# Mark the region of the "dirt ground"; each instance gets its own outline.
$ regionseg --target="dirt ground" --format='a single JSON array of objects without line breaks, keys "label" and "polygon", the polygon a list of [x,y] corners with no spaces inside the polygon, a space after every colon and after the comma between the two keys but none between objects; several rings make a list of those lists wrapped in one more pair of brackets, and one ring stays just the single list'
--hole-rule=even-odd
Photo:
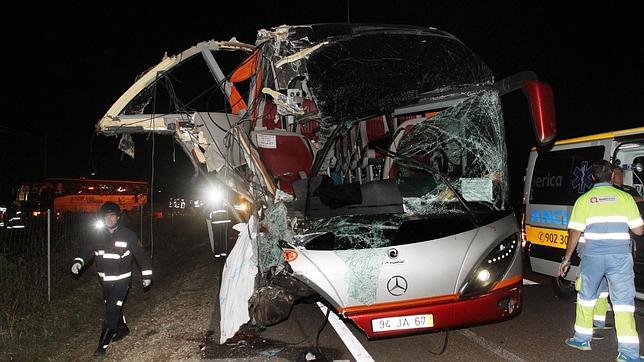
[{"label": "dirt ground", "polygon": [[[175,219],[173,223],[160,226],[155,232],[155,247],[153,257],[154,282],[151,289],[146,292],[142,289],[140,273],[135,273],[124,311],[131,332],[126,338],[111,344],[103,360],[134,361],[196,360],[203,358],[206,340],[219,335],[218,322],[218,293],[222,264],[211,252],[204,221]],[[78,303],[91,303],[93,314],[81,322],[66,336],[55,336],[61,339],[49,356],[49,360],[86,360],[93,359],[92,355],[97,345],[104,308],[100,291],[93,268],[84,273],[78,281],[82,285],[68,303],[72,306]]]}]

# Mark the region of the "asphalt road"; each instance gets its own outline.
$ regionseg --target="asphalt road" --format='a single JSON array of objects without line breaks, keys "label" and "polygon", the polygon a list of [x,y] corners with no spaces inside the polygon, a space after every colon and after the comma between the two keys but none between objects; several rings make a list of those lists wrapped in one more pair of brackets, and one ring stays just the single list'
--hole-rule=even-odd
[{"label": "asphalt road", "polygon": [[[615,360],[617,343],[614,329],[603,331],[604,339],[592,341],[592,351],[582,352],[566,346],[563,341],[573,334],[575,303],[555,298],[547,277],[527,271],[524,275],[525,279],[539,284],[524,285],[523,312],[513,319],[503,322],[449,331],[447,345],[443,355],[434,355],[442,349],[445,334],[440,332],[377,340],[369,340],[349,321],[341,322],[364,350],[362,357],[369,356],[376,361],[424,361],[428,360],[445,361],[576,361],[580,360],[611,361]],[[319,352],[315,349],[318,330],[324,325],[325,317],[317,304],[296,304],[289,319],[262,331],[249,332],[233,346],[218,346],[228,350],[227,356],[248,360],[306,360],[306,355],[316,356],[316,360],[357,360],[347,346],[352,338],[344,338],[327,322],[319,337]],[[636,322],[640,333],[644,333],[644,317],[636,314]],[[637,301],[636,306],[639,310],[644,310],[644,303]],[[613,313],[609,312],[606,320],[613,322]],[[236,349],[239,353],[231,355],[230,348]]]}]

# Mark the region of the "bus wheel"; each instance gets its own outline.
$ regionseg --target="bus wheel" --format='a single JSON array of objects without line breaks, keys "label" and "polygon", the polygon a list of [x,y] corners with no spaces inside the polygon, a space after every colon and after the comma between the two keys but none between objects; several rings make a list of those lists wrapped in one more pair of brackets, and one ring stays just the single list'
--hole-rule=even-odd
[{"label": "bus wheel", "polygon": [[552,277],[551,279],[553,290],[556,296],[561,299],[569,301],[575,301],[576,297],[575,283],[560,277]]}]

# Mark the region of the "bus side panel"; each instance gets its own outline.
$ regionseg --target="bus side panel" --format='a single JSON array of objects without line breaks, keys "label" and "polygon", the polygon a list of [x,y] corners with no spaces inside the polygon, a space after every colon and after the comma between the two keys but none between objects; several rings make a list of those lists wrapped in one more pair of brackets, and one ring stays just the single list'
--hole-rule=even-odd
[{"label": "bus side panel", "polygon": [[137,199],[135,195],[66,195],[54,199],[54,208],[55,212],[60,213],[74,212],[77,213],[95,213],[101,205],[105,202],[111,201],[119,205],[120,208],[125,211],[134,211],[138,210],[140,202]]}]

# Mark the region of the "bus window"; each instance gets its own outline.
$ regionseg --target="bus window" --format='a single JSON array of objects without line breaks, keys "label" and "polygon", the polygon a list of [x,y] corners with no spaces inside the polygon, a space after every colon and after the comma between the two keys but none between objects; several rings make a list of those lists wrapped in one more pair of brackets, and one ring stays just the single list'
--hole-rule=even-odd
[{"label": "bus window", "polygon": [[561,205],[573,205],[578,197],[589,189],[592,185],[590,166],[594,161],[602,159],[604,155],[604,146],[599,146],[549,152],[539,154],[535,164],[532,176],[530,195],[530,203]]}]

